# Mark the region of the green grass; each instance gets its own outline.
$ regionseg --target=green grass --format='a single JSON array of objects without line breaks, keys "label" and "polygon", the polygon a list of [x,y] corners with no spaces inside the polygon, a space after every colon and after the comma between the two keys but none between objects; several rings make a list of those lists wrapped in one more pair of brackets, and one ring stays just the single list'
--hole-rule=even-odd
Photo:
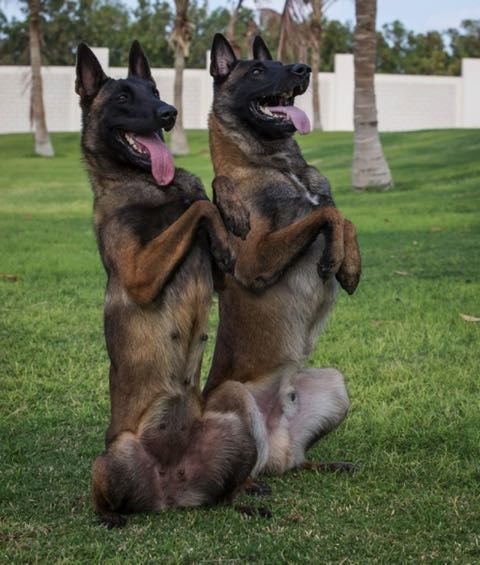
[{"label": "green grass", "polygon": [[[339,207],[358,227],[364,265],[362,283],[353,298],[342,294],[311,361],[314,366],[336,366],[347,374],[353,407],[346,422],[312,451],[313,458],[354,460],[361,468],[353,477],[301,472],[270,479],[274,494],[265,502],[273,512],[273,519],[246,519],[228,507],[167,512],[159,515],[134,516],[123,531],[107,531],[96,524],[89,501],[90,462],[101,451],[108,418],[107,363],[102,331],[103,276],[92,231],[90,190],[80,162],[78,134],[53,135],[57,156],[50,160],[34,157],[30,135],[0,136],[0,240],[0,562],[179,562],[228,562],[417,563],[472,563],[480,561],[480,324],[462,320],[460,313],[480,316],[480,130],[384,134],[382,142],[397,185],[390,193],[357,194],[349,189],[352,135],[343,133],[313,134],[301,140],[306,156],[330,178]],[[209,184],[211,177],[205,132],[191,132],[192,155],[177,162],[198,174]],[[209,348],[204,373],[212,356]]]}]

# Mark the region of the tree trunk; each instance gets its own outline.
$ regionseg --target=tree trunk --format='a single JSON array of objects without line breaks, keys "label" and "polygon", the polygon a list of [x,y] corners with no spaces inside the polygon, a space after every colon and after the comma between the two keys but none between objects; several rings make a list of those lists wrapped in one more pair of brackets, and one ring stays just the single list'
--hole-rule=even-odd
[{"label": "tree trunk", "polygon": [[393,182],[388,164],[385,159],[378,132],[377,114],[374,84],[374,79],[376,56],[376,0],[355,0],[356,12],[356,24],[354,36],[354,61],[355,79],[354,102],[354,151],[352,175],[352,184],[354,188],[359,190],[374,189],[387,190],[393,186]]},{"label": "tree trunk", "polygon": [[174,27],[170,38],[170,42],[174,50],[174,65],[175,69],[174,90],[174,104],[178,112],[175,126],[172,131],[171,140],[171,150],[174,155],[187,155],[189,151],[187,139],[183,125],[183,73],[185,66],[185,60],[188,55],[192,34],[192,27],[188,20],[188,0],[175,0],[176,12]]},{"label": "tree trunk", "polygon": [[239,14],[243,1],[244,0],[237,0],[237,4],[231,13],[229,21],[226,30],[225,35],[234,50],[239,57],[240,55],[240,51],[239,46],[236,40],[236,34],[235,29]]},{"label": "tree trunk", "polygon": [[51,143],[46,124],[43,96],[43,92],[41,72],[40,33],[40,4],[39,0],[29,0],[29,39],[31,74],[31,121],[34,127],[35,145],[35,153],[41,156],[51,157],[55,154]]},{"label": "tree trunk", "polygon": [[280,19],[280,33],[278,42],[277,53],[277,60],[282,61],[284,58],[284,54],[286,46],[286,40],[288,33],[291,29],[290,10],[292,0],[285,0],[282,12]]},{"label": "tree trunk", "polygon": [[177,116],[176,123],[172,131],[171,138],[171,150],[174,155],[187,155],[189,152],[189,148],[187,139],[183,125],[183,73],[185,65],[185,59],[182,48],[177,45],[175,49],[175,54],[174,65],[175,69],[174,88],[174,105],[177,110]]},{"label": "tree trunk", "polygon": [[311,57],[312,73],[312,92],[313,114],[313,130],[322,130],[320,106],[319,74],[320,70],[320,50],[322,26],[321,24],[322,14],[322,0],[311,0],[312,12],[310,24]]}]

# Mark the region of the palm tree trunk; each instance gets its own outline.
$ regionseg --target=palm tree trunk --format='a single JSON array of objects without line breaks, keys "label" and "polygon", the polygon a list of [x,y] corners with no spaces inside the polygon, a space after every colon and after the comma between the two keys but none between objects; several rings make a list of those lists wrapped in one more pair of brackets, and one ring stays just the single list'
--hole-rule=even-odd
[{"label": "palm tree trunk", "polygon": [[39,0],[29,0],[29,41],[30,53],[31,75],[31,120],[34,128],[35,144],[35,153],[42,156],[50,157],[54,155],[54,151],[50,139],[46,124],[43,96],[43,90],[41,72],[40,31],[40,4]]},{"label": "palm tree trunk", "polygon": [[284,59],[285,50],[286,46],[286,40],[288,33],[292,27],[290,14],[291,4],[292,0],[285,0],[280,19],[280,33],[277,50],[277,59],[281,61]]},{"label": "palm tree trunk", "polygon": [[354,61],[355,79],[354,102],[354,153],[352,175],[352,184],[355,189],[364,190],[368,188],[386,190],[393,186],[393,182],[388,164],[385,159],[382,146],[379,138],[374,83],[374,79],[376,56],[376,0],[355,0],[356,12],[356,24],[354,36]]},{"label": "palm tree trunk", "polygon": [[234,50],[239,57],[240,54],[236,39],[235,29],[239,14],[241,8],[244,0],[237,0],[237,4],[231,13],[229,21],[226,30],[225,35],[228,40],[234,49]]},{"label": "palm tree trunk", "polygon": [[320,50],[322,26],[321,24],[322,14],[322,0],[311,0],[312,12],[310,24],[311,57],[312,73],[312,92],[313,114],[313,130],[322,130],[320,106],[319,74],[320,70]]},{"label": "palm tree trunk", "polygon": [[174,155],[187,155],[189,152],[189,148],[188,143],[183,125],[183,73],[185,66],[185,59],[182,48],[177,46],[175,50],[174,65],[175,70],[174,87],[174,105],[177,110],[177,117],[175,126],[172,131],[171,138],[171,150]]},{"label": "palm tree trunk", "polygon": [[175,0],[176,14],[174,27],[170,40],[174,50],[174,66],[175,70],[174,87],[174,104],[178,112],[175,126],[172,131],[171,140],[171,150],[174,155],[186,155],[190,152],[183,124],[183,73],[185,66],[185,60],[188,55],[191,38],[191,26],[188,20],[188,0]]}]

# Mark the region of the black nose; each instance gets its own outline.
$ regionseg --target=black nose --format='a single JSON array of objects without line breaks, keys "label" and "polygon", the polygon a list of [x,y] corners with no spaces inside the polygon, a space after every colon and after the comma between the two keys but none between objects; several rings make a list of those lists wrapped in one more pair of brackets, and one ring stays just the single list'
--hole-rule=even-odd
[{"label": "black nose", "polygon": [[291,67],[291,71],[295,74],[299,76],[306,76],[311,73],[311,68],[309,65],[303,64],[295,64]]},{"label": "black nose", "polygon": [[177,110],[173,106],[166,104],[162,104],[156,111],[156,116],[160,127],[167,130],[171,129],[174,126],[177,115]]}]

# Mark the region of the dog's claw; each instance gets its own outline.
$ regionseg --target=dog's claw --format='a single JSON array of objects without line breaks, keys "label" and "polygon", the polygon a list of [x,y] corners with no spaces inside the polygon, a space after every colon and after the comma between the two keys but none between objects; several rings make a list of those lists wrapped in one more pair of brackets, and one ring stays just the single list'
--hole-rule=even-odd
[{"label": "dog's claw", "polygon": [[123,528],[127,522],[127,518],[123,515],[112,512],[108,512],[108,514],[104,514],[99,516],[99,521],[105,528],[110,529],[116,529]]},{"label": "dog's claw", "polygon": [[360,277],[360,273],[355,273],[353,274],[347,273],[341,268],[337,274],[336,277],[339,283],[344,290],[350,295],[354,293],[359,283]]},{"label": "dog's claw", "polygon": [[334,266],[330,263],[325,262],[321,261],[317,266],[317,270],[318,274],[322,281],[326,281],[332,274],[334,271]]},{"label": "dog's claw", "polygon": [[256,496],[268,496],[272,494],[272,488],[267,484],[259,481],[253,480],[245,486],[244,491],[247,495]]},{"label": "dog's claw", "polygon": [[247,505],[235,505],[235,509],[243,515],[250,517],[272,518],[272,513],[270,509],[262,506],[258,507],[251,506]]}]

